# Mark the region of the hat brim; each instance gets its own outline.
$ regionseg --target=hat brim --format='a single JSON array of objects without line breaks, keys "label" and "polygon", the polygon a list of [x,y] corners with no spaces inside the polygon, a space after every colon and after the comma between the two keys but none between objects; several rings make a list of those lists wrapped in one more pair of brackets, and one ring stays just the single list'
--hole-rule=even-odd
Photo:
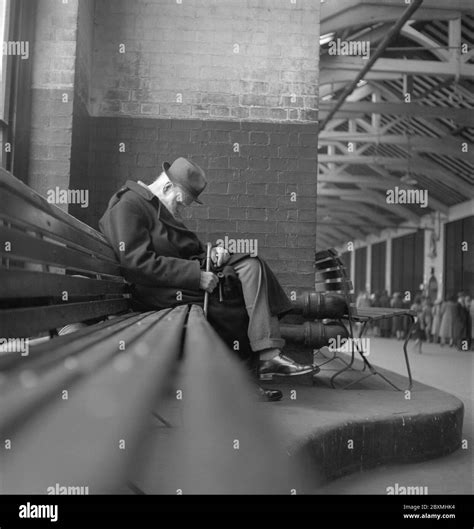
[{"label": "hat brim", "polygon": [[[162,167],[163,170],[170,180],[171,181],[173,182],[173,178],[169,175],[168,170],[171,166],[172,165],[168,162],[163,162]],[[201,205],[203,205],[203,202],[193,195],[188,192],[193,199],[193,201]]]}]

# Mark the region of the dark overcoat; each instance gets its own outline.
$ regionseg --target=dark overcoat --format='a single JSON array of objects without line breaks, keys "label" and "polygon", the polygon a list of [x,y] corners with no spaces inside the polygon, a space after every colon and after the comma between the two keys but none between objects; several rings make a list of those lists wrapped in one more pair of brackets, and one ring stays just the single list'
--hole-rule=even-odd
[{"label": "dark overcoat", "polygon": [[[112,246],[121,265],[123,277],[132,285],[133,297],[139,309],[161,309],[189,303],[203,305],[204,292],[199,289],[200,273],[205,267],[205,248],[195,233],[190,230],[179,220],[173,217],[168,210],[148,188],[132,181],[128,181],[110,200],[107,209],[99,222],[100,229]],[[225,303],[219,303],[217,287],[209,299],[209,320],[229,345],[234,342],[233,338],[243,341],[242,330],[245,329],[246,350],[249,350],[247,337],[248,319],[240,285],[231,265],[250,256],[243,254],[234,254],[222,270],[226,276]],[[267,284],[269,305],[273,315],[281,316],[291,309],[291,303],[268,265],[261,258],[263,277]]]}]

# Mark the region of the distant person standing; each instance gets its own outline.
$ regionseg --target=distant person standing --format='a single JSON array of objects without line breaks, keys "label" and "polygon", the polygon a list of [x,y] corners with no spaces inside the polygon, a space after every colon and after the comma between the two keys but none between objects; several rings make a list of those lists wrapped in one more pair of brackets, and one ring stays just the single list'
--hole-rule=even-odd
[{"label": "distant person standing", "polygon": [[442,299],[437,299],[434,304],[432,308],[432,319],[431,334],[433,338],[434,343],[439,343],[439,335],[441,319]]},{"label": "distant person standing", "polygon": [[[380,329],[381,337],[389,338],[391,333],[391,321],[389,318],[385,318],[380,321]],[[390,307],[390,299],[387,290],[384,290],[381,295],[379,301],[379,307],[386,308]]]},{"label": "distant person standing", "polygon": [[469,344],[469,348],[471,349],[473,345],[474,329],[474,299],[472,299],[470,295],[467,295],[465,299],[466,308],[467,308],[469,316],[468,319],[468,328]]},{"label": "distant person standing", "polygon": [[470,347],[470,338],[471,330],[470,313],[467,305],[466,304],[466,296],[464,292],[459,292],[456,307],[456,315],[454,321],[453,338],[454,344],[458,350],[468,351]]},{"label": "distant person standing", "polygon": [[424,311],[421,298],[420,296],[416,296],[413,304],[410,309],[416,313],[415,324],[412,331],[411,335],[415,340],[415,350],[417,350],[419,354],[422,354],[422,342],[424,338]]},{"label": "distant person standing", "polygon": [[439,333],[441,346],[448,344],[451,348],[454,343],[454,322],[456,317],[457,311],[457,299],[454,294],[446,299],[446,301],[442,304],[441,313],[441,320]]},{"label": "distant person standing", "polygon": [[[380,291],[376,290],[370,297],[371,305],[371,307],[380,307],[380,299],[381,295]],[[374,336],[381,336],[380,327],[380,320],[375,320],[372,325],[373,333]]]},{"label": "distant person standing", "polygon": [[432,335],[431,333],[433,317],[432,310],[432,303],[430,297],[425,297],[422,302],[422,314],[424,330],[425,338],[427,341],[432,342]]},{"label": "distant person standing", "polygon": [[[392,335],[396,337],[398,341],[399,340],[403,339],[404,335],[404,321],[403,317],[397,316],[393,318],[392,331]],[[391,308],[404,309],[404,304],[402,300],[402,296],[400,292],[394,292],[391,302]]]}]

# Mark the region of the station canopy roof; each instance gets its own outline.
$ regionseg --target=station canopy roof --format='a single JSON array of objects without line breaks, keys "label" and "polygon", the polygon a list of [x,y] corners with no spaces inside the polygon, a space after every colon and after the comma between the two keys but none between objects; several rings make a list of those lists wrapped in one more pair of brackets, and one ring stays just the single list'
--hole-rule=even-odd
[{"label": "station canopy roof", "polygon": [[[446,215],[449,207],[471,199],[474,193],[474,0],[424,0],[421,6],[405,24],[319,135],[318,204],[317,248],[321,249],[346,243],[403,223],[416,226],[424,214]],[[408,6],[400,0],[326,0],[321,3],[320,122],[324,119],[338,100],[345,87],[352,82],[368,61],[363,55],[373,54],[382,40]],[[397,187],[401,190],[427,190],[428,206],[424,209],[418,204],[387,204],[386,191]]]}]

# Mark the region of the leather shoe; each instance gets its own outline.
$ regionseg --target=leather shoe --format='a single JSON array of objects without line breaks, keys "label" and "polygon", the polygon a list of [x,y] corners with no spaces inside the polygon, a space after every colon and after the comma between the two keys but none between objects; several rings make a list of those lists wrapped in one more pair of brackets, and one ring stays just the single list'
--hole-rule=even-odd
[{"label": "leather shoe", "polygon": [[257,386],[257,393],[260,398],[260,400],[265,401],[277,401],[281,400],[283,395],[281,391],[276,389],[266,389],[259,386]]},{"label": "leather shoe", "polygon": [[313,372],[317,372],[320,370],[316,366],[299,364],[287,357],[281,354],[280,354],[269,360],[260,361],[259,368],[259,373],[261,377],[270,377],[274,375],[279,376],[294,376],[301,375]]}]

